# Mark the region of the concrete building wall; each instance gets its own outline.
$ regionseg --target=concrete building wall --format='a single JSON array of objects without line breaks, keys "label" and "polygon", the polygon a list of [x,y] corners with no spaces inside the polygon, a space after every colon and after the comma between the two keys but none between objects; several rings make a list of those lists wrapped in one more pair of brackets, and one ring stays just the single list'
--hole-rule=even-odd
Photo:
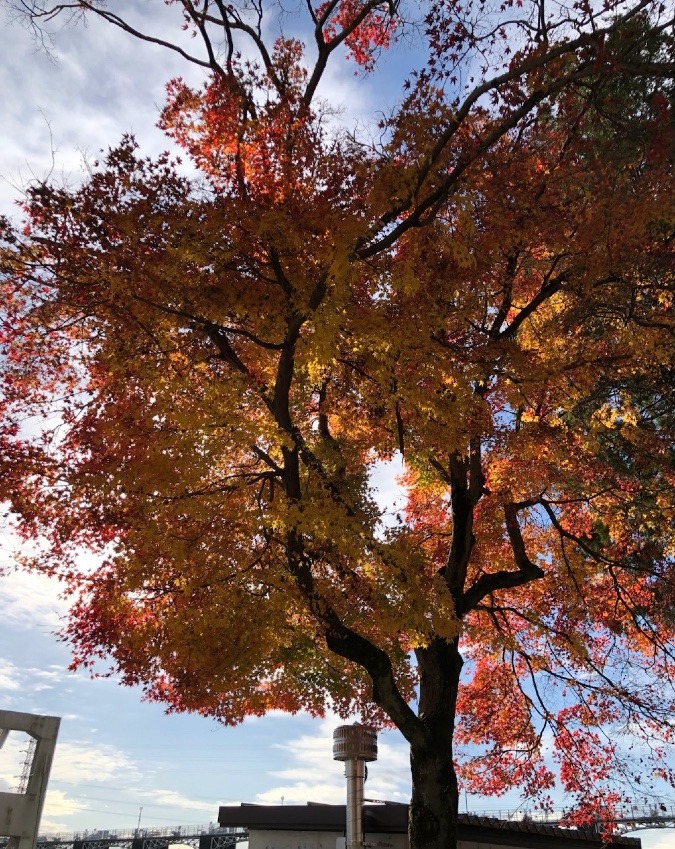
[{"label": "concrete building wall", "polygon": [[[276,831],[251,829],[249,833],[249,849],[344,849],[344,838],[339,836],[333,831]],[[408,849],[408,840],[405,834],[372,834],[368,833],[365,839],[366,846],[370,849]],[[459,840],[458,849],[519,849],[508,845]]]},{"label": "concrete building wall", "polygon": [[[333,831],[319,831],[293,830],[275,831],[250,829],[249,834],[249,849],[344,849],[345,840]],[[366,834],[366,844],[375,844],[371,849],[407,849],[407,836],[402,834]]]},{"label": "concrete building wall", "polygon": [[24,732],[34,738],[36,746],[30,766],[30,772],[25,791],[18,793],[0,792],[0,836],[9,837],[8,849],[34,849],[60,722],[58,717],[38,715],[8,711],[0,711],[0,747],[6,738],[5,731],[15,730]]}]

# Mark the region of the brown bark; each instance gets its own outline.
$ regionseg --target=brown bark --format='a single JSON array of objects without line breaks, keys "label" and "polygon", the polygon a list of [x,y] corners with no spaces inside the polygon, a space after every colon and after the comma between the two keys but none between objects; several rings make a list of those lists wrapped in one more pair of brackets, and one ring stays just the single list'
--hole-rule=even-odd
[{"label": "brown bark", "polygon": [[423,726],[423,734],[410,742],[412,781],[412,795],[409,813],[409,839],[411,849],[457,849],[457,835],[459,792],[453,757],[453,743],[455,712],[462,662],[457,641],[451,643],[435,639],[429,646],[416,652],[420,674],[419,718]]}]

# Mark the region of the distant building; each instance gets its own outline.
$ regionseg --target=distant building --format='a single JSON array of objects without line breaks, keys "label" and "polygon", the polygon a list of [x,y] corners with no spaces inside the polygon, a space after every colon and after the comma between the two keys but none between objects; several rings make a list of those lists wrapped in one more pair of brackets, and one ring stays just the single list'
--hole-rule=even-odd
[{"label": "distant building", "polygon": [[[302,806],[268,806],[248,804],[220,807],[218,820],[221,826],[249,830],[249,849],[341,849],[344,845],[346,805],[309,804]],[[616,837],[608,841],[592,830],[563,828],[530,820],[509,821],[468,814],[459,814],[459,849],[620,849],[641,849],[641,842],[638,838]],[[375,849],[408,849],[407,830],[408,805],[393,803],[363,805],[364,844]]]}]

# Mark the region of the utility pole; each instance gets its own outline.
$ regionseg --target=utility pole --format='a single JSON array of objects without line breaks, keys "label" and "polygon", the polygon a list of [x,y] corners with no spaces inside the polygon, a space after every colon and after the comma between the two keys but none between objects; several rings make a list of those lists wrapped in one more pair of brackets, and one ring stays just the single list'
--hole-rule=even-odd
[{"label": "utility pole", "polygon": [[140,835],[140,828],[142,812],[143,810],[143,806],[139,806],[139,812],[135,836],[138,838]]}]

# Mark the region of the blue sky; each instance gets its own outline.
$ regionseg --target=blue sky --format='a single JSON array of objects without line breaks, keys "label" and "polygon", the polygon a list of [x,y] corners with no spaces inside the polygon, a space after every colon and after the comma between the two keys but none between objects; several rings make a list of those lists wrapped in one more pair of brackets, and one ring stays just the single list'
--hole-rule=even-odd
[{"label": "blue sky", "polygon": [[[86,674],[68,672],[69,650],[54,638],[65,610],[50,579],[18,572],[0,580],[0,704],[7,709],[62,716],[62,722],[42,828],[45,832],[134,827],[142,805],[142,824],[148,827],[215,822],[219,805],[244,801],[300,803],[311,801],[341,802],[345,793],[342,766],[331,758],[332,732],[338,722],[332,718],[322,720],[278,714],[261,719],[251,719],[238,728],[225,728],[210,720],[192,716],[165,714],[161,706],[141,702],[140,692],[119,686],[114,680],[90,680]],[[390,733],[381,739],[380,763],[372,769],[368,791],[375,798],[408,799],[405,746]],[[15,789],[23,761],[24,737],[15,733],[0,751],[0,789]],[[3,562],[13,542],[4,534]]]},{"label": "blue sky", "polygon": [[[219,805],[244,801],[274,804],[301,804],[308,801],[341,803],[345,798],[342,765],[332,760],[332,731],[339,722],[331,716],[323,720],[279,714],[249,720],[237,728],[226,728],[204,718],[181,715],[166,716],[161,706],[143,703],[138,691],[120,686],[113,680],[90,680],[85,674],[68,672],[69,650],[54,638],[66,609],[58,597],[58,588],[46,577],[15,573],[0,580],[0,705],[7,709],[62,716],[62,722],[42,824],[42,832],[135,828],[141,806],[141,826],[151,828],[215,822]],[[366,794],[369,798],[405,801],[410,797],[406,746],[398,734],[388,731],[379,737],[379,760],[370,766]],[[26,739],[15,736],[0,751],[0,790],[15,789],[21,770]],[[518,806],[516,795],[502,799],[467,798],[469,809],[496,812]],[[672,849],[675,845],[675,830],[641,832],[644,849]],[[10,534],[3,533],[2,564],[10,558],[16,544]]]},{"label": "blue sky", "polygon": [[[68,673],[69,650],[55,638],[66,610],[55,585],[46,578],[17,572],[0,579],[0,706],[7,709],[52,714],[63,717],[43,821],[43,832],[135,827],[142,806],[141,825],[149,827],[207,823],[216,819],[219,805],[244,801],[291,804],[309,801],[341,802],[345,796],[342,766],[331,759],[331,739],[336,720],[276,714],[228,729],[200,717],[165,715],[161,706],[142,703],[139,692],[121,687],[113,680],[91,681],[85,674]],[[166,139],[154,127],[167,79],[180,73],[196,81],[199,77],[168,53],[135,42],[94,22],[88,30],[69,28],[55,34],[52,58],[36,48],[29,32],[18,24],[1,27],[0,106],[0,212],[12,213],[21,186],[36,178],[76,184],[85,172],[83,163],[130,131],[136,133],[144,152],[155,153],[167,147]],[[359,79],[345,62],[329,73],[321,95],[344,106],[343,120],[352,123],[384,106],[383,88],[392,91],[388,82]],[[394,732],[381,736],[379,761],[371,767],[366,796],[406,801],[409,795],[407,752],[403,740]],[[0,751],[0,789],[12,789],[21,770],[23,741],[14,735]],[[675,830],[642,834],[645,849],[675,848]],[[0,565],[11,565],[19,545],[9,529],[0,530]],[[517,797],[500,800],[467,799],[472,810],[495,810],[518,805]],[[163,4],[145,3],[140,9],[163,9]]]}]

